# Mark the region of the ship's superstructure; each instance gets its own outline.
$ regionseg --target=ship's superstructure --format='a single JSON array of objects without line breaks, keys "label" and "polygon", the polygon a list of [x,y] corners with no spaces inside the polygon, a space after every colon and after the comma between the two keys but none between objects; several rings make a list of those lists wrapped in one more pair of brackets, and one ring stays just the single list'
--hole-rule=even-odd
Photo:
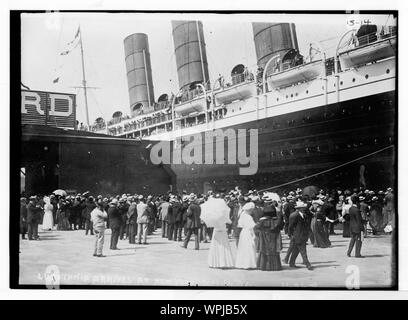
[{"label": "ship's superstructure", "polygon": [[[334,184],[344,181],[353,185],[367,185],[377,176],[380,185],[394,183],[393,176],[395,153],[393,148],[395,127],[396,26],[380,29],[365,27],[347,32],[338,40],[335,57],[327,57],[319,42],[312,42],[307,56],[300,54],[298,46],[295,25],[290,23],[253,23],[253,29],[257,60],[257,70],[249,70],[247,66],[240,64],[234,67],[228,79],[221,77],[210,82],[202,23],[197,21],[172,21],[173,35],[180,92],[172,96],[161,95],[157,103],[152,103],[152,92],[148,101],[151,108],[147,112],[108,124],[108,133],[118,136],[156,141],[170,140],[175,141],[180,137],[221,129],[258,129],[258,170],[256,174],[248,176],[239,175],[237,164],[218,163],[192,164],[171,164],[177,178],[177,188],[201,191],[228,188],[240,183],[249,188],[253,186],[266,187],[299,178],[361,158],[346,170],[322,175],[318,178]],[[149,73],[145,72],[145,83],[149,83]],[[368,156],[382,150],[386,150],[372,158]],[[131,103],[146,103],[131,98]]]}]

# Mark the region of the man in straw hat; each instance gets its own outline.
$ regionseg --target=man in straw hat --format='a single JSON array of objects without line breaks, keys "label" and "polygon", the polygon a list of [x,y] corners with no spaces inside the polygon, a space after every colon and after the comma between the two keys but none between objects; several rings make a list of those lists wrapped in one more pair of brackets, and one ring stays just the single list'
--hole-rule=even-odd
[{"label": "man in straw hat", "polygon": [[22,236],[22,240],[26,239],[25,235],[27,232],[27,200],[25,197],[21,197],[20,200],[20,233]]},{"label": "man in straw hat", "polygon": [[97,201],[96,206],[91,213],[91,220],[94,232],[96,236],[95,246],[94,253],[93,255],[97,257],[105,257],[102,252],[103,248],[104,241],[105,225],[105,221],[107,220],[108,216],[106,212],[104,210],[104,204],[102,200],[101,199]]},{"label": "man in straw hat", "polygon": [[350,220],[350,230],[351,238],[349,243],[349,247],[347,252],[347,256],[350,257],[355,244],[356,245],[355,252],[355,258],[364,258],[361,254],[362,241],[361,240],[361,233],[364,232],[364,228],[362,219],[361,214],[357,206],[358,198],[357,196],[353,195],[350,199],[351,206],[349,210]]},{"label": "man in straw hat", "polygon": [[147,244],[147,239],[148,223],[150,215],[150,209],[146,203],[144,198],[142,194],[139,197],[139,202],[137,205],[137,210],[138,218],[137,216],[138,231],[137,229],[138,244],[142,244],[142,235],[143,237],[143,244]]},{"label": "man in straw hat", "polygon": [[307,207],[304,202],[298,201],[295,206],[296,211],[290,216],[289,221],[289,235],[293,240],[293,250],[289,262],[289,267],[296,267],[295,263],[298,255],[300,253],[305,264],[308,270],[313,270],[313,269],[308,259],[306,249],[306,244],[308,240],[309,236],[309,232],[310,228],[309,221],[306,216],[306,211]]},{"label": "man in straw hat", "polygon": [[127,213],[128,234],[129,242],[130,244],[134,244],[136,243],[137,225],[137,208],[136,210],[137,205],[135,197],[130,197],[128,198],[130,202],[130,204]]},{"label": "man in straw hat", "polygon": [[187,210],[187,218],[186,225],[187,233],[184,241],[183,248],[187,248],[188,243],[192,234],[194,233],[195,237],[195,250],[199,250],[199,240],[198,229],[200,228],[201,224],[200,216],[201,214],[201,208],[199,204],[197,202],[197,197],[193,194],[192,193],[189,197],[189,202],[190,202],[189,206]]},{"label": "man in straw hat", "polygon": [[41,219],[41,215],[42,209],[40,205],[38,204],[37,200],[37,196],[31,196],[29,200],[29,202],[27,206],[27,213],[28,235],[28,240],[39,240],[38,231],[38,225]]},{"label": "man in straw hat", "polygon": [[111,230],[111,238],[110,249],[113,250],[118,250],[117,245],[119,239],[120,227],[122,222],[122,218],[121,217],[120,212],[117,207],[118,203],[118,200],[114,198],[110,203],[109,208],[107,213],[109,218],[109,226]]}]

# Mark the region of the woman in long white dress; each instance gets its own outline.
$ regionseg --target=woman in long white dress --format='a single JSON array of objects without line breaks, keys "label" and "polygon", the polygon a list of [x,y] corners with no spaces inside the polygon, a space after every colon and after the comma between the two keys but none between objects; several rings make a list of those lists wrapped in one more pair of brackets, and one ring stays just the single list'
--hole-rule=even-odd
[{"label": "woman in long white dress", "polygon": [[42,225],[42,229],[45,230],[51,230],[53,226],[53,206],[50,202],[50,198],[49,197],[45,197],[44,200],[45,203],[44,208],[44,213]]},{"label": "woman in long white dress", "polygon": [[254,202],[248,202],[243,206],[241,214],[238,223],[238,227],[242,228],[240,233],[236,259],[235,266],[236,268],[247,269],[252,269],[257,268],[257,264],[256,249],[254,228],[255,224],[251,214],[255,207]]},{"label": "woman in long white dress", "polygon": [[227,228],[226,224],[232,223],[229,217],[230,208],[228,207],[223,199],[218,199],[210,197],[205,203],[201,205],[202,210],[201,215],[201,219],[206,223],[207,227],[214,227],[209,251],[208,262],[209,267],[214,268],[230,268],[234,267],[234,260],[231,248],[228,239]]}]

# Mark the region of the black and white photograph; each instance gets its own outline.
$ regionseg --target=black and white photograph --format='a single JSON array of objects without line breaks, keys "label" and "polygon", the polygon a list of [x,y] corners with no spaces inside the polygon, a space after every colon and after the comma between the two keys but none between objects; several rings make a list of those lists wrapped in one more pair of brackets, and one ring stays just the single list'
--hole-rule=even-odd
[{"label": "black and white photograph", "polygon": [[202,288],[225,289],[243,288],[304,289],[367,289],[398,290],[398,49],[399,13],[391,9],[387,11],[236,11],[232,12],[190,11],[69,11],[47,10],[10,12],[10,19],[18,26],[16,60],[20,72],[12,106],[11,137],[18,156],[9,162],[17,170],[11,177],[17,187],[11,190],[10,239],[14,244],[9,253],[15,256],[15,288],[57,289],[71,288]]}]

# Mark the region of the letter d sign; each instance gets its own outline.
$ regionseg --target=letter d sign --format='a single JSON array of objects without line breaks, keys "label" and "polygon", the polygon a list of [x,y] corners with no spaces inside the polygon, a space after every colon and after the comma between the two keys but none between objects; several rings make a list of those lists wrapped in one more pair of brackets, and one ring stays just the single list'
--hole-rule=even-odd
[{"label": "letter d sign", "polygon": [[[51,94],[50,92],[49,96],[50,100],[50,110],[49,114],[53,116],[69,117],[72,114],[73,110],[73,102],[71,97],[67,95],[59,94]],[[67,100],[68,104],[68,110],[66,111],[56,111],[55,109],[55,105],[56,99]]]}]

